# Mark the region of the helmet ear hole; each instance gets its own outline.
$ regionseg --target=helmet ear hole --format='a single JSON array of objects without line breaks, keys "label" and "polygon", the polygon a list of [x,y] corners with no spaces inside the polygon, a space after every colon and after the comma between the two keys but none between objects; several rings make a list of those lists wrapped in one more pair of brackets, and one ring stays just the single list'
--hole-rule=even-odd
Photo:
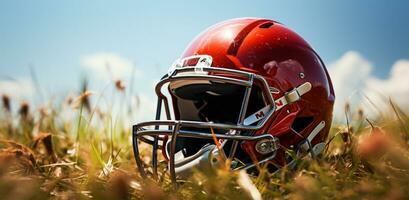
[{"label": "helmet ear hole", "polygon": [[314,118],[312,116],[309,116],[305,117],[297,117],[294,121],[292,125],[292,129],[296,131],[297,132],[301,132],[306,128],[312,123]]},{"label": "helmet ear hole", "polygon": [[272,22],[269,22],[265,23],[259,26],[259,28],[268,28],[274,25],[274,23]]}]

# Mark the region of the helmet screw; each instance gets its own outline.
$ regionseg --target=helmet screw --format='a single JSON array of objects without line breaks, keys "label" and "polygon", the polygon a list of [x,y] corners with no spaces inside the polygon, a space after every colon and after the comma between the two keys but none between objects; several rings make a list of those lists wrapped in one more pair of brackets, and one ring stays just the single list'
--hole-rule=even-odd
[{"label": "helmet screw", "polygon": [[259,141],[256,143],[255,150],[259,153],[264,155],[270,153],[275,152],[278,148],[278,139],[273,137],[274,138],[268,139],[263,139]]},{"label": "helmet screw", "polygon": [[305,75],[302,71],[300,74],[299,72],[299,77],[302,79],[306,78],[305,77]]},{"label": "helmet screw", "polygon": [[261,143],[260,146],[260,151],[263,151],[264,152],[268,151],[269,145],[266,143]]}]

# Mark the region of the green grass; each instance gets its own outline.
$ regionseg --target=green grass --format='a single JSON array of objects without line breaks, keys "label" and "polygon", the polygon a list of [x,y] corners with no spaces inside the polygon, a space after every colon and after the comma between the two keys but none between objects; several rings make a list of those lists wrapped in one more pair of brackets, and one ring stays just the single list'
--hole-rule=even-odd
[{"label": "green grass", "polygon": [[[52,105],[35,107],[23,102],[18,110],[12,110],[9,105],[13,100],[3,95],[3,105],[0,117],[0,199],[86,199],[90,198],[101,199],[228,199],[251,199],[251,192],[260,193],[264,199],[409,199],[409,193],[409,131],[409,118],[398,106],[390,102],[390,109],[377,119],[367,120],[363,110],[351,111],[347,108],[348,124],[335,123],[331,130],[327,148],[324,154],[316,160],[307,157],[298,161],[298,167],[294,170],[283,169],[280,173],[271,174],[264,170],[257,176],[251,176],[251,181],[246,180],[247,175],[222,169],[210,171],[196,171],[190,179],[186,180],[176,188],[172,185],[164,167],[159,169],[159,180],[144,180],[138,175],[134,161],[130,139],[131,124],[125,126],[123,122],[130,108],[123,108],[123,113],[115,118],[108,112],[102,112],[98,107],[99,98],[94,96],[95,104],[90,103],[90,93],[85,93],[75,99]],[[146,148],[142,152],[144,162],[149,163],[150,153]],[[118,88],[116,93],[125,99],[124,88]],[[76,113],[73,119],[64,117],[64,113]],[[258,190],[251,189],[254,185]]]}]

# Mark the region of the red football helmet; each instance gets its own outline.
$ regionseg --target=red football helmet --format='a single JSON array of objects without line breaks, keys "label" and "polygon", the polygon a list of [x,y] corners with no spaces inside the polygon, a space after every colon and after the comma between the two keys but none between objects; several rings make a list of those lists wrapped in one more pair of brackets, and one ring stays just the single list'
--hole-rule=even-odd
[{"label": "red football helmet", "polygon": [[[159,82],[156,87],[158,98],[156,120],[133,125],[133,145],[136,162],[142,177],[147,175],[139,155],[138,140],[150,144],[153,148],[152,161],[153,175],[157,174],[158,157],[157,151],[162,151],[168,165],[172,180],[175,181],[177,176],[183,177],[194,167],[214,166],[218,164],[215,154],[230,159],[231,169],[249,169],[260,163],[272,163],[276,169],[293,161],[284,153],[290,149],[300,154],[309,152],[313,158],[324,149],[332,119],[332,113],[335,97],[331,81],[323,62],[310,45],[294,32],[278,22],[266,19],[248,18],[242,18],[224,21],[209,28],[194,39],[182,55],[172,66],[169,71]],[[167,120],[161,120],[161,110],[163,104]]]}]

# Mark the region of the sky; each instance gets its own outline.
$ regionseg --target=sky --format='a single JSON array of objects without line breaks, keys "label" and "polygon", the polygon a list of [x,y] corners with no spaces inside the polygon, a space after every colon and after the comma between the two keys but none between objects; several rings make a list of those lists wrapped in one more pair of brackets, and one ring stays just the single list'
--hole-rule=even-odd
[{"label": "sky", "polygon": [[[80,0],[60,1],[46,1],[0,0],[0,92],[22,99],[38,95],[33,88],[30,69],[35,73],[39,84],[48,94],[65,94],[69,91],[78,90],[82,79],[87,76],[94,82],[96,87],[102,88],[107,79],[135,74],[134,89],[143,96],[148,107],[152,107],[151,103],[154,97],[153,85],[167,70],[171,63],[178,57],[193,38],[207,27],[224,20],[240,17],[257,17],[273,19],[282,23],[294,30],[310,43],[327,65],[334,83],[337,95],[336,112],[340,112],[344,101],[363,91],[370,96],[375,96],[381,91],[384,95],[395,96],[398,102],[409,108],[405,99],[409,98],[409,69],[409,1],[366,0],[358,1],[351,0],[335,1],[318,0],[314,1],[246,1],[242,0],[174,1],[84,1]],[[106,72],[106,60],[113,64],[112,76]],[[362,101],[362,97],[357,97],[355,101]],[[150,109],[144,113],[151,113]]]}]

